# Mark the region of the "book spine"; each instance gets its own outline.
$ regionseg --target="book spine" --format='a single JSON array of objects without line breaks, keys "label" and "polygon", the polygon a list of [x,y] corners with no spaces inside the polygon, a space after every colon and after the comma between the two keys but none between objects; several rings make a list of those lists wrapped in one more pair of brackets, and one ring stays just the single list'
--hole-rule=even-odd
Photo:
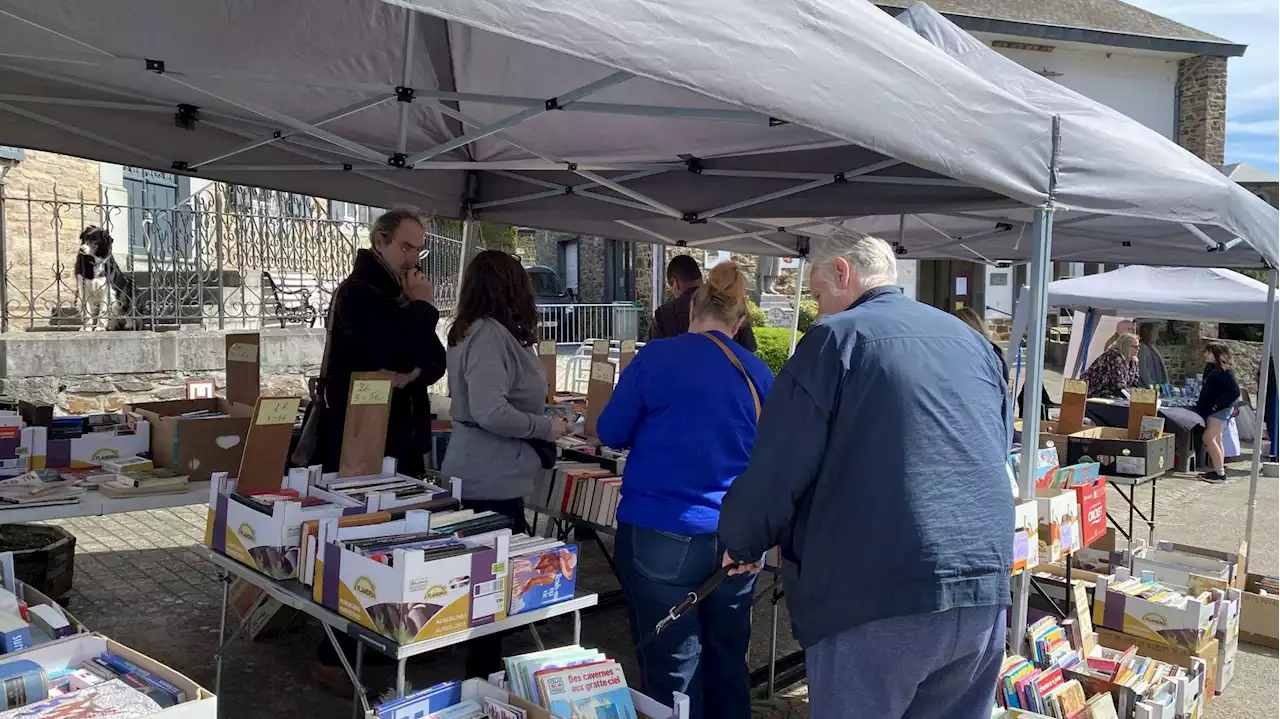
[{"label": "book spine", "polygon": [[121,657],[105,651],[102,655],[103,661],[111,668],[127,674],[133,674],[152,686],[172,696],[177,703],[186,702],[186,694],[182,690],[165,680]]}]

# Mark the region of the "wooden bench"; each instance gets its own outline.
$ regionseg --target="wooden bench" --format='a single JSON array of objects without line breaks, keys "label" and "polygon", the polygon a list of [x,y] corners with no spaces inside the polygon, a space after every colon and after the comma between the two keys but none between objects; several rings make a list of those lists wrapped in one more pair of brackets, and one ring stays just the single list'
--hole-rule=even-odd
[{"label": "wooden bench", "polygon": [[269,309],[278,320],[282,329],[290,322],[310,327],[314,327],[326,309],[327,302],[322,299],[326,291],[331,298],[333,289],[310,273],[285,271],[274,273],[264,270],[262,274],[264,290],[269,292],[269,298],[264,291],[264,316]]}]

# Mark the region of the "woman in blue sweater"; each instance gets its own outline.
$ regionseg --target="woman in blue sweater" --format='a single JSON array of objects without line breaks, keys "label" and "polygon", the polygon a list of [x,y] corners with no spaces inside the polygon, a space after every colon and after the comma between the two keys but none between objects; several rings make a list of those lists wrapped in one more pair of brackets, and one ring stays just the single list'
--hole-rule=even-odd
[{"label": "woman in blue sweater", "polygon": [[[597,424],[598,436],[607,447],[630,450],[623,478],[616,552],[632,632],[639,643],[665,614],[719,569],[725,549],[718,543],[717,532],[721,502],[732,481],[746,468],[752,450],[760,406],[774,379],[767,365],[731,340],[747,317],[746,280],[738,264],[721,263],[692,297],[690,333],[649,342],[623,373]],[[753,574],[742,574],[728,579],[692,612],[637,651],[646,694],[662,700],[678,690],[691,698],[691,719],[750,717],[749,676],[744,658],[748,648]]]}]

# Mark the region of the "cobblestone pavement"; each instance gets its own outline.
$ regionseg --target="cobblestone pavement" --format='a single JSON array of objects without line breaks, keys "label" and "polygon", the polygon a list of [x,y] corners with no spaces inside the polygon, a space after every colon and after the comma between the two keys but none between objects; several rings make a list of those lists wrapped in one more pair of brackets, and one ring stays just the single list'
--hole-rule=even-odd
[{"label": "cobblestone pavement", "polygon": [[[77,535],[74,589],[67,600],[68,609],[92,630],[104,633],[177,669],[212,689],[222,585],[202,550],[206,512],[203,506],[53,522]],[[248,719],[293,715],[325,719],[351,716],[351,705],[320,690],[309,673],[322,632],[313,624],[285,636],[252,643],[240,640],[227,649],[220,702],[224,716]],[[1241,477],[1243,464],[1234,466],[1232,482],[1216,487],[1176,475],[1161,482],[1158,497],[1158,537],[1210,547],[1228,548],[1238,543],[1243,529],[1247,480]],[[1242,645],[1235,682],[1208,710],[1207,719],[1277,715],[1278,660],[1274,651]],[[633,643],[621,608],[611,608],[584,617],[583,642],[619,658],[634,679]],[[1253,571],[1277,573],[1277,480],[1263,479],[1259,495],[1256,546],[1251,563]],[[462,675],[463,649],[443,651],[409,667],[410,685],[421,686]],[[588,591],[608,591],[617,587],[598,548],[590,544],[582,550],[581,583]],[[757,669],[768,664],[769,606],[766,599],[755,608],[750,665]],[[787,692],[793,699],[757,705],[756,719],[791,719],[805,716],[802,685]],[[549,647],[570,641],[571,621],[556,619],[539,629]],[[783,602],[779,629],[780,657],[795,650]],[[505,640],[508,653],[533,649],[530,633],[520,630]],[[388,666],[368,669],[371,683],[385,685],[391,680]],[[764,593],[769,580],[760,581],[757,592]],[[1119,499],[1113,492],[1109,500],[1114,508]]]}]

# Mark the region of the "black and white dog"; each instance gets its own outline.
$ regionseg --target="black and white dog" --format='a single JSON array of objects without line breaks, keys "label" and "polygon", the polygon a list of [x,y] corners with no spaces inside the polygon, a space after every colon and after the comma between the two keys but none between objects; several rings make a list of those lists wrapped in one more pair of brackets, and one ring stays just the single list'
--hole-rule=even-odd
[{"label": "black and white dog", "polygon": [[135,302],[135,288],[132,279],[123,273],[112,255],[112,237],[104,229],[90,225],[80,233],[80,246],[75,268],[81,305],[82,331],[91,331],[100,329],[115,330],[129,330],[134,328],[134,322],[131,316]]}]

